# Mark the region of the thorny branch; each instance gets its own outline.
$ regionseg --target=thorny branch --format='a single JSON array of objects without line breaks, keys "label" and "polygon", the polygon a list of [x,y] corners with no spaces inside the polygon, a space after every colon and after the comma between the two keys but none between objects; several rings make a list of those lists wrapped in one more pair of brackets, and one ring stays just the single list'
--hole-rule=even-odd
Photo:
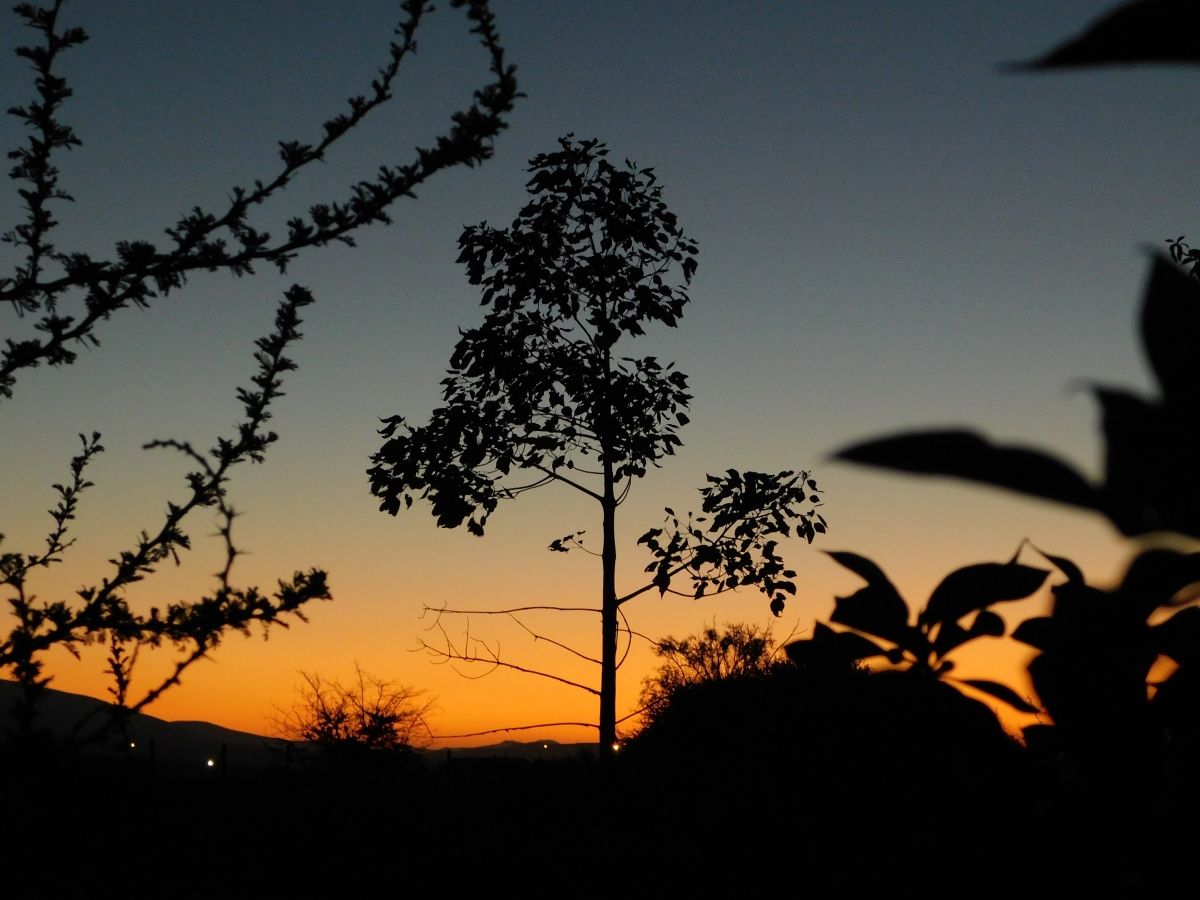
[{"label": "thorny branch", "polygon": [[[143,531],[135,548],[109,561],[115,570],[99,583],[76,591],[81,604],[67,601],[41,602],[27,591],[27,575],[32,568],[56,562],[71,542],[65,540],[68,522],[74,518],[79,493],[91,485],[82,476],[88,461],[102,450],[98,434],[83,440],[84,451],[71,462],[72,480],[69,486],[55,485],[61,501],[51,513],[54,523],[44,555],[4,554],[0,559],[0,585],[12,591],[7,603],[17,623],[0,645],[0,669],[9,668],[25,688],[24,709],[18,711],[24,729],[31,726],[34,701],[50,679],[41,677],[43,653],[56,646],[78,655],[77,647],[101,641],[109,644],[109,670],[116,679],[114,717],[85,741],[100,738],[115,724],[120,728],[133,712],[139,711],[179,681],[185,670],[217,646],[231,629],[245,634],[256,621],[266,631],[272,623],[287,627],[286,615],[305,620],[300,607],[309,600],[330,598],[324,571],[298,572],[269,596],[254,588],[238,589],[231,584],[232,566],[239,553],[232,540],[232,525],[236,515],[226,498],[231,468],[243,462],[262,462],[266,450],[278,437],[263,427],[271,419],[270,403],[282,396],[282,374],[297,367],[284,353],[290,344],[300,339],[298,309],[313,302],[308,290],[293,285],[278,308],[274,333],[256,341],[259,372],[251,379],[257,390],[237,389],[245,412],[235,437],[221,437],[205,455],[186,442],[160,439],[145,447],[170,447],[182,451],[196,466],[186,477],[190,494],[181,503],[168,502],[164,522],[155,535]],[[190,537],[182,530],[183,520],[197,508],[216,508],[226,555],[215,592],[195,602],[181,601],[143,615],[132,610],[125,597],[125,590],[154,572],[160,563],[191,547]],[[168,677],[130,706],[126,702],[134,663],[141,647],[160,647],[165,641],[184,653]]]},{"label": "thorny branch", "polygon": [[[152,299],[183,286],[191,272],[226,270],[238,276],[253,273],[255,262],[269,263],[283,272],[300,251],[337,241],[353,246],[352,232],[366,225],[391,223],[387,208],[439,171],[461,165],[473,166],[491,157],[494,138],[504,129],[518,93],[514,66],[507,65],[488,0],[451,0],[452,7],[463,8],[490,59],[491,81],[475,92],[473,104],[451,116],[451,127],[430,146],[417,149],[414,161],[395,166],[381,166],[374,178],[354,184],[345,200],[316,204],[287,222],[287,237],[278,238],[249,224],[250,208],[266,203],[289,186],[301,170],[323,160],[330,147],[390,98],[401,62],[418,49],[415,36],[424,16],[434,8],[423,0],[403,0],[403,15],[389,48],[389,59],[371,85],[371,95],[351,97],[348,110],[323,123],[323,137],[314,144],[280,141],[281,169],[270,180],[255,180],[253,188],[233,187],[227,208],[218,214],[196,207],[165,232],[172,246],[161,250],[149,241],[118,241],[114,259],[94,259],[87,253],[59,251],[48,238],[56,223],[48,205],[73,198],[59,187],[54,153],[81,145],[74,132],[55,117],[73,91],[54,69],[59,53],[88,40],[81,28],[58,29],[58,16],[64,0],[57,0],[49,9],[23,2],[14,10],[41,42],[16,50],[35,70],[36,101],[7,110],[26,124],[28,141],[9,155],[16,163],[9,177],[30,186],[18,190],[24,202],[25,220],[0,238],[25,254],[11,276],[0,278],[0,302],[9,302],[17,314],[45,312],[34,327],[42,337],[7,341],[0,355],[0,398],[11,398],[18,370],[46,364],[59,367],[75,362],[74,344],[99,346],[96,325],[129,306],[146,307]],[[59,306],[70,295],[80,295],[84,309],[80,315],[60,315]]]}]

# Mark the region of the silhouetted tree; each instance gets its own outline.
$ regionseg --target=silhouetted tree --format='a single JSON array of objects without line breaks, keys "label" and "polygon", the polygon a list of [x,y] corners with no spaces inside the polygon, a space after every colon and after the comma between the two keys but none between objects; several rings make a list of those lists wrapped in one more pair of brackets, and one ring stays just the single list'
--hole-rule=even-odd
[{"label": "silhouetted tree", "polygon": [[[470,282],[483,288],[484,324],[462,333],[443,384],[445,406],[434,411],[429,425],[413,428],[399,415],[383,420],[386,442],[372,460],[370,488],[390,515],[413,502],[413,495],[428,498],[440,527],[463,525],[479,536],[499,501],[557,481],[600,505],[602,525],[601,656],[600,690],[571,682],[600,697],[600,746],[606,754],[616,738],[616,681],[620,606],[649,589],[670,590],[672,576],[687,572],[694,580],[694,595],[750,584],[766,592],[777,615],[795,584],[775,551],[777,540],[795,530],[809,540],[826,526],[812,506],[820,501],[809,473],[727,473],[702,490],[704,517],[682,522],[669,509],[667,529],[653,529],[641,538],[656,556],[654,582],[621,597],[616,590],[616,513],[633,483],[681,444],[676,430],[687,423],[687,376],[653,357],[633,358],[619,355],[620,343],[638,337],[651,322],[675,328],[686,306],[697,250],[664,202],[653,169],[611,165],[604,145],[595,140],[576,142],[569,136],[560,140],[561,150],[531,159],[530,201],[506,230],[483,225],[466,228],[458,242]],[[550,549],[564,552],[582,543],[582,531],[555,541]],[[486,661],[519,669],[491,655]]]},{"label": "silhouetted tree", "polygon": [[[34,69],[36,100],[8,110],[27,127],[28,139],[10,154],[25,218],[1,238],[22,256],[11,276],[0,278],[0,300],[8,303],[18,319],[37,313],[36,338],[8,339],[0,357],[0,398],[11,397],[18,370],[74,362],[73,344],[98,345],[97,327],[120,310],[181,288],[194,270],[253,274],[255,262],[268,262],[282,271],[300,252],[336,241],[353,245],[353,231],[376,222],[388,223],[388,207],[440,170],[486,161],[517,95],[513,68],[506,65],[487,0],[452,0],[453,7],[463,7],[489,56],[493,80],[477,91],[471,107],[453,114],[451,128],[408,164],[381,167],[373,178],[353,185],[346,200],[315,205],[287,223],[287,236],[279,240],[249,224],[250,208],[267,203],[292,183],[299,170],[324,159],[330,147],[391,97],[402,60],[416,50],[416,30],[432,8],[419,0],[405,0],[387,63],[372,83],[370,95],[351,98],[348,111],[325,122],[318,143],[280,142],[281,169],[272,178],[232,189],[228,207],[216,214],[197,208],[166,231],[170,246],[165,251],[144,240],[119,241],[112,260],[58,249],[51,241],[54,203],[73,199],[60,184],[55,155],[81,144],[71,128],[57,117],[73,91],[55,69],[60,54],[88,40],[81,28],[60,28],[61,0],[48,7],[23,2],[14,8],[19,19],[37,34],[39,42],[16,50]],[[277,436],[266,428],[284,373],[296,367],[283,351],[300,337],[298,310],[313,301],[307,289],[293,285],[280,306],[273,335],[257,340],[255,387],[237,391],[245,413],[233,436],[220,438],[207,454],[180,440],[156,440],[145,446],[177,449],[195,467],[186,477],[188,494],[181,501],[169,503],[161,526],[140,534],[133,548],[118,553],[107,576],[77,591],[77,599],[43,601],[28,592],[33,571],[59,562],[72,543],[66,536],[82,492],[92,485],[84,476],[88,463],[103,450],[98,433],[85,437],[66,484],[53,486],[59,495],[44,553],[0,555],[0,582],[16,624],[0,644],[0,670],[9,670],[25,687],[18,715],[22,735],[31,734],[37,697],[49,679],[43,676],[44,656],[52,647],[69,650],[97,642],[108,645],[113,717],[91,732],[97,738],[179,682],[184,669],[213,650],[230,630],[246,632],[253,623],[283,625],[287,616],[302,618],[302,604],[329,597],[325,573],[315,569],[281,582],[273,595],[233,586],[229,577],[238,552],[232,541],[233,510],[226,489],[234,465],[260,461]],[[124,591],[191,546],[183,521],[200,507],[216,510],[227,559],[212,595],[138,613],[125,600]],[[168,676],[135,701],[128,693],[139,649],[173,645],[181,654]],[[81,304],[77,315],[66,312],[69,303]]]}]

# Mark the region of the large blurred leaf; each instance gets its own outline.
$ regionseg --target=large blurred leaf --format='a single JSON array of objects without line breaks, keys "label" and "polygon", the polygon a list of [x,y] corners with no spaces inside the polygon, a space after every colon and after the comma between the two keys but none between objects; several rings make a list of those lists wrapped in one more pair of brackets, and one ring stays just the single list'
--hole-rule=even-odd
[{"label": "large blurred leaf", "polygon": [[[1146,354],[1158,380],[1166,404],[1184,414],[1193,415],[1200,413],[1200,372],[1196,364],[1197,341],[1200,336],[1200,285],[1177,267],[1159,256],[1153,267],[1141,318],[1142,338]],[[1192,7],[1200,10],[1200,4],[1191,3]],[[1198,39],[1194,31],[1191,39]]]},{"label": "large blurred leaf", "polygon": [[864,659],[884,655],[885,651],[870,640],[852,632],[836,632],[822,623],[817,622],[811,639],[794,641],[784,647],[789,659],[799,665],[830,665],[841,666]]},{"label": "large blurred leaf", "polygon": [[860,443],[838,451],[835,458],[861,464],[915,473],[945,475],[984,483],[1076,506],[1100,509],[1100,493],[1072,467],[1048,455],[1029,449],[997,446],[975,433],[963,429],[909,433]]},{"label": "large blurred leaf", "polygon": [[955,622],[970,612],[982,609],[994,603],[1026,598],[1040,588],[1049,571],[1016,564],[983,563],[962,568],[947,576],[934,591],[921,617],[922,621],[931,624],[935,622]]},{"label": "large blurred leaf", "polygon": [[869,559],[847,552],[829,552],[832,558],[867,581],[868,585],[851,596],[836,599],[836,606],[831,621],[874,635],[904,646],[912,644],[913,635],[908,623],[908,606],[879,567]]},{"label": "large blurred leaf", "polygon": [[1034,617],[1020,623],[1011,635],[1013,639],[1043,651],[1050,650],[1054,642],[1056,627],[1053,619],[1049,617]]},{"label": "large blurred leaf", "polygon": [[977,679],[963,680],[963,683],[999,699],[1020,711],[1028,713],[1037,713],[1041,711],[1023,699],[1007,686],[992,681]]},{"label": "large blurred leaf", "polygon": [[1103,411],[1102,427],[1105,440],[1105,460],[1106,482],[1103,491],[1105,513],[1124,534],[1134,535],[1162,529],[1171,521],[1181,530],[1188,530],[1187,519],[1196,518],[1189,510],[1178,510],[1173,489],[1178,467],[1171,462],[1172,438],[1165,410],[1125,391],[1099,388],[1095,392]]},{"label": "large blurred leaf", "polygon": [[1100,489],[1089,484],[1077,470],[1049,455],[1025,448],[997,446],[970,431],[954,430],[911,433],[865,442],[839,451],[837,459],[916,473],[945,475],[975,481],[1103,513],[1128,537],[1168,530],[1200,538],[1200,411],[1200,378],[1195,361],[1200,340],[1200,288],[1163,257],[1155,259],[1143,305],[1142,333],[1150,363],[1161,383],[1164,402],[1149,401],[1119,389],[1099,388],[1095,391],[1103,410],[1103,431],[1106,447],[1106,482]]},{"label": "large blurred leaf", "polygon": [[1192,0],[1136,0],[1117,7],[1094,23],[1080,35],[1061,45],[1039,60],[1017,67],[1031,70],[1143,63],[1200,63],[1200,44],[1196,41],[1200,29],[1200,6]]}]

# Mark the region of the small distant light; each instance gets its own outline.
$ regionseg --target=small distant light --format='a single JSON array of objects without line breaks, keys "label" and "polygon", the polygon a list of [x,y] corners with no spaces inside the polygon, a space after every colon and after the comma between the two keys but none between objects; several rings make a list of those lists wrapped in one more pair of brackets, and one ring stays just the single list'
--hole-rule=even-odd
[{"label": "small distant light", "polygon": [[619,743],[614,742],[612,745],[612,749],[614,752],[619,751],[620,747]]},{"label": "small distant light", "polygon": [[543,743],[543,749],[548,749],[548,744]]},{"label": "small distant light", "polygon": [[131,750],[133,748],[136,748],[136,742],[132,741],[131,741],[129,746],[130,746]]},{"label": "small distant light", "polygon": [[215,763],[213,759],[208,759],[207,761],[207,765],[208,767],[212,767],[216,764]]}]

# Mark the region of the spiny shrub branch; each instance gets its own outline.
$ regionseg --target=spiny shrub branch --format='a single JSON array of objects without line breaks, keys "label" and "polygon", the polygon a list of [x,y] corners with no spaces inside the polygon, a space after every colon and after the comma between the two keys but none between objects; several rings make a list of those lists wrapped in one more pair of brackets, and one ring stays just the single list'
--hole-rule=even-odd
[{"label": "spiny shrub branch", "polygon": [[[322,160],[330,147],[392,96],[402,60],[417,51],[416,33],[423,17],[433,9],[422,0],[405,0],[388,61],[371,85],[371,93],[350,98],[348,110],[325,122],[318,142],[280,141],[281,168],[275,177],[231,190],[228,206],[219,214],[196,207],[166,231],[170,244],[164,249],[144,240],[118,241],[113,259],[95,259],[87,253],[59,251],[48,238],[56,225],[49,204],[73,199],[59,185],[54,153],[81,145],[71,128],[57,119],[61,104],[73,94],[65,79],[53,72],[59,53],[88,40],[81,28],[58,29],[61,0],[48,9],[24,2],[14,12],[40,36],[40,43],[16,50],[35,70],[36,101],[7,110],[23,121],[29,133],[27,142],[8,155],[17,162],[9,176],[29,186],[20,188],[26,219],[0,238],[25,256],[11,276],[0,278],[0,298],[19,314],[44,312],[34,327],[42,336],[7,341],[0,355],[0,397],[11,398],[17,371],[45,364],[59,366],[75,362],[74,344],[98,346],[97,325],[128,306],[147,306],[152,299],[183,286],[190,272],[227,270],[238,276],[253,273],[255,262],[267,262],[283,272],[300,251],[337,241],[352,245],[354,230],[375,223],[390,224],[389,207],[437,172],[460,165],[474,166],[493,155],[493,140],[507,125],[506,117],[518,95],[514,66],[507,65],[488,0],[451,0],[455,8],[462,7],[490,58],[491,81],[475,92],[472,105],[451,115],[451,127],[430,146],[417,148],[413,161],[394,166],[381,166],[373,178],[354,183],[345,199],[311,206],[307,215],[288,220],[286,237],[278,238],[249,224],[250,208],[263,204],[285,189],[302,169]],[[59,313],[62,300],[80,293],[84,309],[79,316]]]}]

